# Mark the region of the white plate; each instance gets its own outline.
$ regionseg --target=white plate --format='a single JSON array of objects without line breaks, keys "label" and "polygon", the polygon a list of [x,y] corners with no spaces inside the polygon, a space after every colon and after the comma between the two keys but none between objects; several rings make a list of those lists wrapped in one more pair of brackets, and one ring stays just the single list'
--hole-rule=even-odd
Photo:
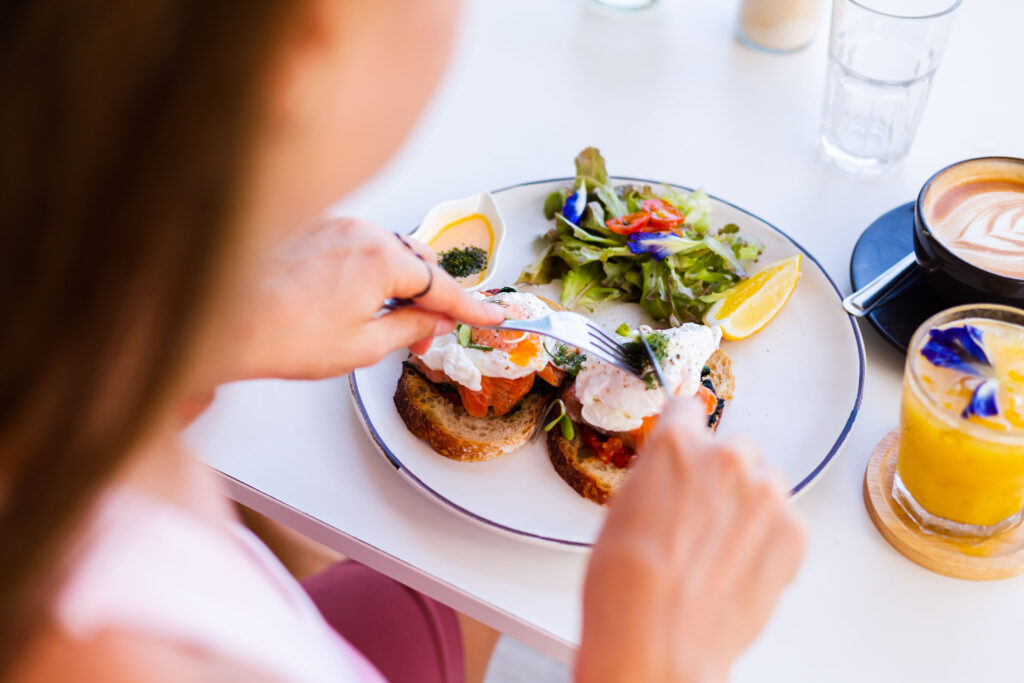
[{"label": "white plate", "polygon": [[[813,257],[781,231],[756,216],[713,196],[713,226],[733,223],[765,245],[761,265],[803,253],[802,277],[788,304],[767,328],[747,340],[723,343],[723,349],[733,358],[737,395],[725,408],[720,433],[746,433],[760,442],[766,458],[784,471],[794,496],[819,477],[846,440],[861,404],[864,372],[864,352],[858,328],[842,309],[840,291]],[[582,498],[562,480],[549,462],[543,439],[495,460],[478,463],[461,463],[442,457],[408,431],[396,411],[392,398],[406,352],[402,350],[350,375],[353,400],[366,431],[382,453],[416,488],[441,504],[489,528],[539,542],[585,548],[593,543],[603,522],[605,508]],[[568,178],[515,185],[493,193],[507,224],[507,232],[500,264],[491,286],[514,285],[521,269],[540,253],[535,238],[551,228],[541,212],[546,194],[571,182]],[[636,304],[614,304],[615,309],[602,311],[601,318],[635,321],[641,318]],[[658,184],[647,180],[619,178],[615,180]]]}]

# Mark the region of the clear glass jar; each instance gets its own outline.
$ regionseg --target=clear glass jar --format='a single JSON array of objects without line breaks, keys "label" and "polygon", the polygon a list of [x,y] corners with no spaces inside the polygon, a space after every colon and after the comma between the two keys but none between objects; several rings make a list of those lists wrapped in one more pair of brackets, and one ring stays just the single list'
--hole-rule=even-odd
[{"label": "clear glass jar", "polygon": [[801,49],[810,43],[817,30],[823,0],[743,0],[740,9],[737,33],[739,40],[745,45],[756,50],[777,53],[791,52]]},{"label": "clear glass jar", "polygon": [[590,0],[596,5],[613,9],[624,10],[640,10],[648,8],[654,5],[657,0]]}]

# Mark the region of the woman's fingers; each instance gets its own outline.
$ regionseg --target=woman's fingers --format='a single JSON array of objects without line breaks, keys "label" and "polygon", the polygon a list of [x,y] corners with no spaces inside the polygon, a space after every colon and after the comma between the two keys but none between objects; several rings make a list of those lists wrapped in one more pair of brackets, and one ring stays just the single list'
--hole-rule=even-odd
[{"label": "woman's fingers", "polygon": [[749,573],[763,564],[764,540],[774,533],[778,517],[785,511],[788,504],[785,486],[781,482],[781,476],[772,468],[762,463],[750,469],[738,489],[731,493],[739,506],[740,514],[730,534],[730,542],[723,549],[722,555],[719,559],[719,582],[729,590],[750,578]]},{"label": "woman's fingers", "polygon": [[[680,398],[672,401],[666,406],[653,433],[640,452],[628,479],[614,497],[605,527],[605,534],[629,536],[641,528],[654,541],[660,543],[683,542],[675,536],[680,528],[677,517],[683,516],[686,508],[703,505],[696,496],[683,493],[695,487],[696,481],[706,476],[701,461],[711,440],[706,424],[707,419],[694,399]],[[692,525],[686,529],[692,531]]]},{"label": "woman's fingers", "polygon": [[505,319],[503,308],[486,302],[462,289],[452,277],[438,267],[417,258],[411,253],[403,249],[404,257],[396,259],[395,267],[400,269],[395,278],[394,288],[390,296],[401,298],[413,298],[418,308],[443,314],[455,320],[471,325],[485,325],[496,324]]},{"label": "woman's fingers", "polygon": [[[692,399],[671,400],[639,455],[630,476],[613,501],[602,533],[594,550],[586,582],[583,637],[578,670],[601,680],[691,680],[685,672],[727,672],[733,659],[761,629],[783,586],[792,578],[802,554],[803,538],[800,526],[789,509],[785,484],[774,469],[762,462],[756,444],[738,437],[714,438],[706,426],[707,417]],[[617,669],[625,658],[630,669]]]},{"label": "woman's fingers", "polygon": [[[389,313],[372,320],[363,327],[358,345],[365,350],[367,354],[375,357],[370,363],[397,349],[413,346],[424,342],[429,346],[429,340],[436,336],[449,333],[454,330],[455,322],[446,315],[414,308],[406,308]],[[421,345],[418,352],[426,351]]]},{"label": "woman's fingers", "polygon": [[656,429],[661,438],[668,440],[674,461],[687,461],[703,456],[711,439],[710,431],[707,426],[707,417],[696,398],[678,398],[669,402],[659,418]]},{"label": "woman's fingers", "polygon": [[430,246],[414,238],[406,237],[405,241],[414,251],[432,264],[436,264],[438,259],[437,254]]},{"label": "woman's fingers", "polygon": [[435,335],[427,337],[408,345],[409,352],[415,355],[422,355],[428,350]]}]

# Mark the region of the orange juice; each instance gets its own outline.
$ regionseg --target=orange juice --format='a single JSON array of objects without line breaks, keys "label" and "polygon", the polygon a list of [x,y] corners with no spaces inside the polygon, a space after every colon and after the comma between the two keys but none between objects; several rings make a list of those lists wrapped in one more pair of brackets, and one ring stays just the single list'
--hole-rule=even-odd
[{"label": "orange juice", "polygon": [[[940,313],[916,332],[907,361],[902,398],[900,438],[895,496],[918,522],[935,531],[984,537],[1018,521],[1024,508],[1024,311],[1002,306],[967,306]],[[928,359],[922,351],[930,340],[929,331],[963,330],[965,325],[977,330],[981,352],[987,362],[979,362],[961,346],[951,345],[954,352],[970,361],[947,366]],[[973,396],[983,407],[981,415],[968,409]]]}]

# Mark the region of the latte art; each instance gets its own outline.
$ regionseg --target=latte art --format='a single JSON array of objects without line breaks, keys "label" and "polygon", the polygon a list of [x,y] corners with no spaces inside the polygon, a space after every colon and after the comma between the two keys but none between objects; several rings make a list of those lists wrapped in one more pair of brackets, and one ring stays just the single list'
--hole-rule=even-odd
[{"label": "latte art", "polygon": [[1011,181],[986,181],[966,183],[945,189],[932,205],[929,227],[936,238],[959,257],[988,271],[1024,280],[1024,184]]}]

